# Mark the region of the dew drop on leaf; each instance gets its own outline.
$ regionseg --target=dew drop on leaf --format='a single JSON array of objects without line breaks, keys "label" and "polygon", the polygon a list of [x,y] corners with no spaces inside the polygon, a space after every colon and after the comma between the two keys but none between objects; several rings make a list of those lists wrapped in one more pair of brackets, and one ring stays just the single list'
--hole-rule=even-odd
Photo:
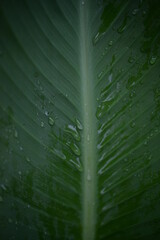
[{"label": "dew drop on leaf", "polygon": [[80,156],[81,153],[79,148],[75,143],[71,143],[71,145],[70,146],[75,155]]},{"label": "dew drop on leaf", "polygon": [[30,162],[30,158],[28,157],[26,157],[26,161],[29,162]]},{"label": "dew drop on leaf", "polygon": [[108,47],[105,47],[104,52],[103,50],[102,56],[105,56],[107,53]]},{"label": "dew drop on leaf", "polygon": [[1,184],[1,188],[5,191],[7,190],[6,186],[3,184]]},{"label": "dew drop on leaf", "polygon": [[113,44],[113,41],[111,39],[108,44],[110,46],[114,45]]},{"label": "dew drop on leaf", "polygon": [[63,153],[63,152],[57,149],[54,149],[54,151],[55,155],[56,155],[60,158],[64,160],[66,159],[66,157]]},{"label": "dew drop on leaf", "polygon": [[129,95],[130,98],[133,98],[135,95],[135,91],[131,91],[131,93]]},{"label": "dew drop on leaf", "polygon": [[14,137],[17,138],[18,138],[18,133],[16,129],[14,131]]},{"label": "dew drop on leaf", "polygon": [[42,121],[40,125],[41,125],[42,129],[44,126],[44,122]]},{"label": "dew drop on leaf", "polygon": [[83,130],[83,127],[80,121],[76,118],[75,121],[76,125],[79,130]]},{"label": "dew drop on leaf", "polygon": [[97,119],[100,119],[102,115],[102,108],[100,104],[97,109],[96,114]]},{"label": "dew drop on leaf", "polygon": [[53,118],[51,117],[49,117],[48,120],[49,125],[52,126],[53,126],[55,122]]},{"label": "dew drop on leaf", "polygon": [[127,17],[126,16],[122,24],[117,30],[118,33],[123,33],[124,29],[125,31],[127,21]]},{"label": "dew drop on leaf", "polygon": [[155,57],[157,56],[152,56],[150,60],[150,64],[152,65],[155,64],[157,58]]},{"label": "dew drop on leaf", "polygon": [[82,172],[83,171],[82,164],[80,162],[79,158],[77,157],[75,161],[71,159],[69,160],[76,168],[79,172]]},{"label": "dew drop on leaf", "polygon": [[46,109],[45,114],[47,116],[49,116],[49,113]]},{"label": "dew drop on leaf", "polygon": [[99,80],[103,75],[103,71],[102,71],[98,74],[97,78],[98,77]]},{"label": "dew drop on leaf", "polygon": [[87,138],[88,143],[90,140],[90,135],[88,133]]},{"label": "dew drop on leaf", "polygon": [[132,12],[133,15],[136,15],[138,13],[139,9],[134,9]]},{"label": "dew drop on leaf", "polygon": [[80,141],[80,136],[76,128],[77,127],[70,124],[69,123],[66,127],[65,131],[69,133],[73,136],[76,141]]},{"label": "dew drop on leaf", "polygon": [[20,151],[23,151],[23,147],[21,146],[19,147]]},{"label": "dew drop on leaf", "polygon": [[145,147],[146,146],[148,145],[148,141],[146,139],[144,142]]},{"label": "dew drop on leaf", "polygon": [[93,39],[93,45],[96,45],[100,38],[100,33],[98,32]]},{"label": "dew drop on leaf", "polygon": [[128,89],[132,89],[132,87],[134,87],[136,83],[136,78],[133,76],[129,77],[129,78],[127,82],[126,87]]}]

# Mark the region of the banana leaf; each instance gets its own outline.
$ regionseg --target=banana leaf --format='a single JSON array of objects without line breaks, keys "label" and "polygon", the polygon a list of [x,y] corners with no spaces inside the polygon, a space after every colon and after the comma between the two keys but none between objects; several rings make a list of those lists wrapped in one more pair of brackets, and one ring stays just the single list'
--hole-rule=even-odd
[{"label": "banana leaf", "polygon": [[0,239],[5,240],[58,240],[135,240],[160,240],[160,2],[156,0],[56,0],[1,0],[0,5]]}]

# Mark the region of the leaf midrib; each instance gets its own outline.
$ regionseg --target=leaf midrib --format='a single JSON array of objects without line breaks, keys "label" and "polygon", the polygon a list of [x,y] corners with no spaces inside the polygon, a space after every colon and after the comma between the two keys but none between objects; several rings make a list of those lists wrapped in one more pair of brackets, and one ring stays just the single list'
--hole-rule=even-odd
[{"label": "leaf midrib", "polygon": [[82,142],[83,151],[82,154],[84,169],[82,180],[83,197],[82,204],[82,231],[83,239],[93,240],[95,237],[96,212],[96,194],[97,190],[96,167],[96,127],[95,106],[94,88],[92,72],[92,60],[91,62],[92,45],[90,29],[89,24],[90,24],[89,19],[89,5],[88,1],[84,4],[80,3],[80,35],[81,39],[80,46],[80,53],[81,75],[82,88],[81,90],[82,96],[81,101],[82,99],[82,104],[83,124],[84,128]]}]

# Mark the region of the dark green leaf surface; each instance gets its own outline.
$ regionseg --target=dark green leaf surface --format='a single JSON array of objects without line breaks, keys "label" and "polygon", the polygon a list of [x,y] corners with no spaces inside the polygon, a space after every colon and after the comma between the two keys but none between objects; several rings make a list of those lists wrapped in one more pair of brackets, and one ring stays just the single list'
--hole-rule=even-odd
[{"label": "dark green leaf surface", "polygon": [[133,1],[111,0],[98,1],[94,0],[48,0],[44,1],[40,0],[1,0],[0,7],[0,239],[5,240],[17,239],[36,240],[42,239],[99,240],[130,240],[134,239],[143,240],[160,239],[160,85],[160,4],[158,0]]}]

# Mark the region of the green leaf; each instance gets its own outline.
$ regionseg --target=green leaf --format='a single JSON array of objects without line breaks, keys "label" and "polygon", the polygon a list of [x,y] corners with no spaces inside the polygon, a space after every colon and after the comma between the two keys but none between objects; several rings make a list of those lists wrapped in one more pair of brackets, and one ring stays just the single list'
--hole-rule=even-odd
[{"label": "green leaf", "polygon": [[0,239],[23,239],[34,240],[38,239],[103,240],[137,239],[141,240],[160,239],[160,89],[160,5],[158,0],[135,1],[109,0],[99,1],[81,0],[37,0],[33,1],[1,0],[0,7],[0,129]]}]

